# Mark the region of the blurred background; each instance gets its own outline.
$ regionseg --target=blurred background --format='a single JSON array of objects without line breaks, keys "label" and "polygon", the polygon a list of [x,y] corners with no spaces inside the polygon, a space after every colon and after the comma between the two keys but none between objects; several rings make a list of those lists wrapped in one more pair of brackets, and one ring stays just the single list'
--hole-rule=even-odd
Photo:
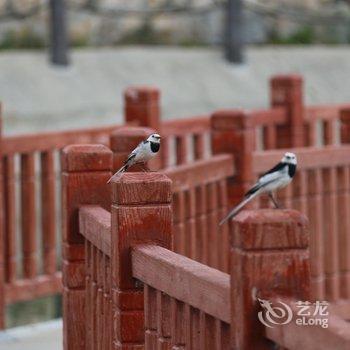
[{"label": "blurred background", "polygon": [[3,103],[4,130],[6,134],[22,132],[108,124],[120,120],[122,109],[122,92],[125,87],[136,84],[149,84],[158,86],[162,91],[163,118],[181,117],[209,112],[217,108],[234,107],[260,107],[268,104],[267,80],[272,74],[294,72],[303,74],[306,80],[306,103],[346,102],[350,84],[345,77],[350,68],[350,53],[347,47],[350,40],[350,1],[332,0],[168,0],[0,0],[0,96]]},{"label": "blurred background", "polygon": [[[0,0],[0,99],[2,103],[3,133],[7,135],[48,130],[60,130],[78,127],[99,126],[121,122],[123,111],[123,90],[130,85],[155,85],[162,91],[162,118],[183,118],[225,108],[256,108],[268,106],[268,79],[275,73],[298,73],[304,75],[306,104],[342,103],[350,101],[350,49],[350,0],[121,0]],[[57,297],[12,305],[8,311],[8,327],[60,317],[61,299]]]}]

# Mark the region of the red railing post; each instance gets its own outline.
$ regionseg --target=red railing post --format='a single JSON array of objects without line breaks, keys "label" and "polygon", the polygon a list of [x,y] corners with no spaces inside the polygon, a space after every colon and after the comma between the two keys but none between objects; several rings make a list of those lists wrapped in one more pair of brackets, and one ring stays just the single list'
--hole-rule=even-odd
[{"label": "red railing post", "polygon": [[158,88],[154,87],[130,87],[125,90],[124,94],[125,122],[132,125],[138,126],[149,127],[159,131],[160,125],[160,92]]},{"label": "red railing post", "polygon": [[172,196],[171,187],[171,180],[164,175],[157,173],[124,173],[112,183],[112,241],[111,264],[114,324],[113,349],[141,349],[145,341],[144,320],[144,299],[143,290],[133,278],[132,272],[131,251],[132,246],[136,244],[147,244],[152,243],[171,249],[172,243],[171,229],[172,225],[171,200]]},{"label": "red railing post", "polygon": [[270,83],[270,91],[271,107],[283,107],[286,109],[287,117],[287,121],[286,125],[280,126],[277,127],[277,148],[301,147],[305,145],[304,109],[303,96],[303,80],[302,76],[292,74],[290,75],[278,75],[271,78]]},{"label": "red railing post", "polygon": [[235,176],[228,179],[228,202],[229,206],[235,205],[241,200],[251,184],[253,180],[252,161],[253,152],[256,147],[256,140],[255,129],[250,118],[242,110],[223,110],[213,113],[211,118],[212,144],[213,154],[218,154],[227,153],[233,155],[235,166]]},{"label": "red railing post", "polygon": [[[144,140],[154,132],[154,130],[149,128],[143,127],[122,127],[112,133],[110,137],[110,147],[113,152],[113,170],[115,171],[119,169],[124,163],[130,153],[138,144]],[[137,165],[127,170],[129,171],[140,171],[140,169]]]},{"label": "red railing post", "polygon": [[81,205],[96,204],[103,206],[106,210],[110,208],[110,189],[106,183],[111,174],[112,160],[112,152],[106,147],[102,145],[72,145],[64,148],[61,155],[62,181],[62,206],[63,210],[62,227],[63,244],[62,248],[63,254],[63,335],[65,350],[85,350],[85,271],[85,261],[84,240],[79,231],[79,219],[78,210]]},{"label": "red railing post", "polygon": [[294,210],[283,210],[266,209],[262,210],[249,210],[241,212],[234,220],[231,230],[231,348],[239,350],[252,350],[271,349],[271,345],[264,337],[264,326],[258,319],[259,304],[257,298],[267,299],[275,295],[291,296],[299,300],[308,301],[310,297],[310,282],[308,240],[309,239],[308,222],[305,216]]},{"label": "red railing post", "polygon": [[5,329],[5,268],[5,248],[4,244],[5,240],[4,233],[5,235],[5,228],[4,223],[5,219],[4,194],[4,190],[3,186],[4,186],[3,168],[2,147],[2,105],[0,102],[0,329]]},{"label": "red railing post", "polygon": [[348,108],[340,111],[341,135],[341,143],[344,144],[350,143],[350,108]]}]

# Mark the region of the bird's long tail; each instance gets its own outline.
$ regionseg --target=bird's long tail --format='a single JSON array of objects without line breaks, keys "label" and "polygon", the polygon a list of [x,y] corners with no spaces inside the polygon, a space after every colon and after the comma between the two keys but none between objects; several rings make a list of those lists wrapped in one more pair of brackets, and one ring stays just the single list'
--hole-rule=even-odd
[{"label": "bird's long tail", "polygon": [[219,223],[220,226],[230,219],[237,215],[242,208],[249,202],[259,194],[259,191],[255,192],[247,197],[235,207],[231,210],[227,216]]},{"label": "bird's long tail", "polygon": [[107,182],[107,184],[110,183],[113,179],[117,177],[117,175],[121,173],[126,171],[128,168],[129,167],[128,164],[124,164],[117,172],[113,174]]}]

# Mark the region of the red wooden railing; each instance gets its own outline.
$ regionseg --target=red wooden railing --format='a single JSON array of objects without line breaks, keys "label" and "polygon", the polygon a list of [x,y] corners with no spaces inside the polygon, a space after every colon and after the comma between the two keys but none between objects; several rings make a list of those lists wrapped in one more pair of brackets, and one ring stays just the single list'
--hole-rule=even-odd
[{"label": "red wooden railing", "polygon": [[[293,208],[301,211],[309,217],[311,229],[310,251],[311,255],[311,282],[314,298],[320,300],[336,301],[340,299],[350,299],[350,216],[350,146],[329,146],[321,148],[302,148],[293,150],[298,156],[298,169],[296,177],[290,185],[277,194],[285,208]],[[258,176],[280,159],[282,153],[275,151],[253,153],[253,172]],[[255,203],[259,207],[269,207],[265,197]]]},{"label": "red wooden railing", "polygon": [[218,224],[223,216],[228,212],[227,199],[227,178],[234,174],[232,156],[222,154],[203,160],[167,169],[165,173],[173,182],[174,248],[175,252],[222,271],[227,272],[229,268],[229,263],[228,248],[229,244],[228,225],[224,225],[218,229]]},{"label": "red wooden railing", "polygon": [[[175,251],[226,272],[228,271],[228,258],[225,252],[228,240],[228,226],[222,228],[222,240],[214,238],[211,229],[229,208],[242,198],[243,193],[255,179],[257,172],[253,169],[258,151],[286,148],[308,146],[336,145],[350,143],[350,105],[305,107],[303,102],[302,79],[296,76],[280,76],[271,79],[271,109],[246,111],[229,110],[215,112],[212,117],[208,116],[160,122],[159,91],[153,88],[138,88],[128,89],[125,96],[125,121],[138,128],[129,130],[115,126],[55,133],[2,137],[1,144],[2,162],[1,215],[4,219],[0,231],[4,246],[0,251],[0,327],[4,326],[3,318],[4,306],[17,301],[53,294],[60,291],[60,252],[59,241],[61,217],[60,212],[60,187],[58,154],[61,148],[70,143],[101,143],[110,146],[114,153],[113,170],[118,167],[126,155],[142,139],[155,129],[163,135],[161,155],[152,165],[153,169],[171,168],[165,172],[175,181],[178,177],[178,190],[174,196],[174,219],[178,234],[174,237]],[[339,234],[330,240],[333,254],[337,245],[341,256],[339,261],[331,254],[324,263],[316,261],[324,249],[324,243],[312,243],[311,248],[315,261],[312,268],[313,280],[328,278],[328,283],[318,282],[319,293],[329,296],[334,299],[347,297],[350,283],[348,279],[348,255],[345,249],[348,223],[333,229]],[[306,190],[315,195],[315,206],[313,213],[308,212],[313,227],[321,224],[315,215],[321,215],[320,205],[327,209],[327,196],[321,194],[322,181],[329,175],[323,175],[323,159],[312,171],[306,170],[311,175],[300,175],[301,179],[294,182],[310,182],[302,191]],[[330,187],[335,176],[341,180],[343,195],[330,196],[329,201],[341,201],[337,208],[346,214],[348,203],[348,170],[337,157],[338,163],[329,169]],[[291,204],[305,206],[303,196],[295,194]],[[223,153],[233,155],[235,161],[230,164],[228,158]],[[334,151],[326,151],[327,157],[334,158]],[[329,294],[323,294],[325,288],[334,290]],[[223,174],[215,173],[215,167],[219,167]],[[315,159],[321,157],[320,153],[314,153]],[[227,190],[229,197],[222,195]],[[311,173],[315,174],[315,185]],[[190,177],[183,174],[195,174]],[[215,166],[210,166],[215,159]],[[334,176],[334,168],[338,169]]]},{"label": "red wooden railing", "polygon": [[[170,206],[172,195],[170,180],[164,175],[153,173],[127,173],[122,175],[107,188],[105,182],[112,167],[112,152],[100,146],[70,146],[63,152],[64,186],[64,270],[64,349],[121,349],[134,348],[157,349],[161,348],[206,349],[271,349],[275,346],[268,339],[294,350],[303,338],[306,350],[320,348],[319,340],[311,336],[317,332],[331,348],[345,349],[350,335],[349,327],[335,315],[330,316],[331,328],[324,332],[321,327],[303,328],[298,332],[293,324],[283,326],[277,331],[266,329],[256,316],[259,310],[257,297],[264,297],[274,301],[284,298],[291,300],[310,300],[310,288],[307,218],[293,210],[256,210],[242,212],[233,222],[230,229],[231,240],[229,248],[231,263],[227,274],[171,251],[172,247],[172,220]],[[294,338],[288,336],[289,329]]]},{"label": "red wooden railing", "polygon": [[[271,340],[283,348],[291,350],[297,350],[301,348],[307,350],[327,350],[331,349],[344,350],[349,349],[350,345],[350,326],[348,322],[337,314],[332,312],[322,317],[328,323],[326,328],[310,326],[298,326],[295,321],[295,315],[297,315],[299,311],[297,307],[297,300],[286,299],[284,298],[276,297],[271,299],[272,304],[277,305],[281,305],[280,302],[281,301],[288,305],[294,316],[290,323],[274,328],[265,327],[266,336]],[[311,304],[308,310],[309,315],[304,316],[306,320],[305,324],[314,318],[313,314],[318,314],[316,307]]]}]

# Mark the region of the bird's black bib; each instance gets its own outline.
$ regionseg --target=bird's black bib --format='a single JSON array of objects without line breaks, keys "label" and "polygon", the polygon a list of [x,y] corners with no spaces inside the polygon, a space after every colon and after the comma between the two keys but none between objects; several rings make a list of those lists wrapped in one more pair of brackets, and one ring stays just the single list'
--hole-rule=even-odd
[{"label": "bird's black bib", "polygon": [[151,150],[153,153],[157,153],[159,151],[160,147],[160,143],[158,143],[150,142],[150,146]]},{"label": "bird's black bib", "polygon": [[288,173],[291,178],[295,175],[296,171],[296,165],[294,164],[289,164],[288,167]]}]

